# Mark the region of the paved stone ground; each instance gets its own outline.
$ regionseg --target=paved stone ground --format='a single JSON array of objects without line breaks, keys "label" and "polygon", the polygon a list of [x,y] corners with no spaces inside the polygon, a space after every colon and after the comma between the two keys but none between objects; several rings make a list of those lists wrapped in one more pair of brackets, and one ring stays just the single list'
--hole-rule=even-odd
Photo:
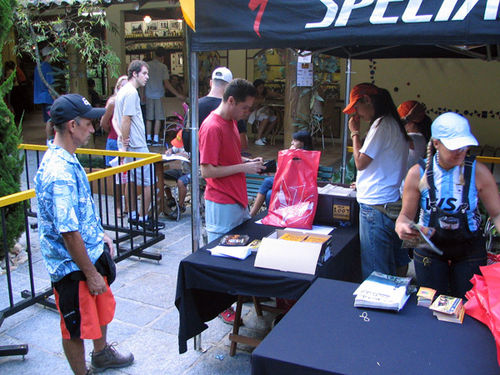
[{"label": "paved stone ground", "polygon": [[[188,352],[179,356],[177,342],[178,312],[174,304],[178,265],[181,260],[191,252],[191,226],[189,208],[178,223],[162,219],[166,224],[165,239],[148,250],[162,254],[163,259],[159,262],[132,257],[119,263],[117,278],[112,287],[117,303],[115,319],[109,326],[109,342],[118,341],[118,349],[130,351],[136,356],[133,366],[119,370],[108,370],[105,374],[128,374],[132,375],[169,374],[250,374],[250,348],[240,345],[236,356],[230,358],[228,335],[232,327],[217,318],[208,323],[209,327],[202,335],[202,351],[194,351],[192,340],[188,342]],[[36,305],[7,318],[0,327],[0,345],[29,344],[29,352],[24,359],[18,356],[0,357],[0,374],[66,375],[72,373],[63,354],[60,336],[58,312]],[[243,310],[245,326],[241,332],[256,337],[263,337],[269,330],[273,316],[269,313],[264,312],[264,317],[257,318],[251,305],[246,305]],[[35,281],[35,290],[40,291],[51,285],[35,240],[32,245]],[[14,300],[18,302],[22,290],[29,289],[28,264],[24,263],[13,272],[12,281],[15,289]],[[0,280],[0,310],[8,306],[8,300],[6,275],[1,275]],[[86,341],[87,358],[92,347],[91,341]],[[37,238],[37,233],[32,232],[32,238]]]}]

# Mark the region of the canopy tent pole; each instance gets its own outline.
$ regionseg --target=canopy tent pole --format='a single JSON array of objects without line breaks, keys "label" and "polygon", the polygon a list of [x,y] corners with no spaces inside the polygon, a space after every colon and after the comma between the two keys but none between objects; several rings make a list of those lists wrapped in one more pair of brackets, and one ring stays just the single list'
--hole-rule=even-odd
[{"label": "canopy tent pole", "polygon": [[[190,82],[189,94],[190,102],[189,118],[191,134],[191,174],[192,178],[191,187],[191,196],[192,214],[191,218],[192,230],[192,252],[198,251],[200,245],[201,220],[200,209],[200,203],[199,172],[199,145],[198,141],[199,137],[198,120],[198,78],[198,56],[197,52],[193,52],[191,48],[190,37],[188,37],[189,74]],[[189,36],[193,33],[189,30]]]},{"label": "canopy tent pole", "polygon": [[[189,75],[190,79],[189,96],[190,99],[189,122],[191,133],[191,202],[192,210],[191,221],[192,243],[192,251],[193,253],[199,249],[200,245],[201,222],[200,207],[199,169],[199,151],[198,136],[199,132],[198,125],[198,80],[198,56],[197,52],[193,52],[191,48],[191,39],[192,31],[189,29],[187,41],[188,45],[187,48],[189,59]],[[201,340],[201,334],[194,336],[194,349],[197,351],[202,351]]]},{"label": "canopy tent pole", "polygon": [[[344,113],[344,125],[343,142],[342,155],[341,178],[341,183],[345,183],[345,177],[347,165],[347,145],[349,128],[348,127],[349,115]],[[345,106],[347,106],[349,99],[351,79],[351,73],[352,63],[350,55],[346,61],[346,73],[345,96]]]}]

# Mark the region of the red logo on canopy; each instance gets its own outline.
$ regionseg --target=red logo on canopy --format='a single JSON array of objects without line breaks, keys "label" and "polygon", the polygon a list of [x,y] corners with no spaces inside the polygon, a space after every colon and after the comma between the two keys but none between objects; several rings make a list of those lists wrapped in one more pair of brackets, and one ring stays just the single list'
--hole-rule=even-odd
[{"label": "red logo on canopy", "polygon": [[260,8],[257,13],[254,24],[254,30],[259,37],[261,37],[259,29],[260,27],[261,20],[265,10],[268,0],[250,0],[248,6],[250,10],[254,11],[258,8],[260,7]]}]

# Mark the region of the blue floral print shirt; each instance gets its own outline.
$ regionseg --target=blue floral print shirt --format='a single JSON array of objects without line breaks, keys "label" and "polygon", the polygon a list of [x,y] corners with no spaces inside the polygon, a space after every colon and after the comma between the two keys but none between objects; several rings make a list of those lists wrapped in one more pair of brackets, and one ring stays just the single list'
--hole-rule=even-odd
[{"label": "blue floral print shirt", "polygon": [[94,264],[103,252],[103,241],[104,231],[97,213],[87,177],[83,168],[77,158],[64,149],[51,143],[43,158],[34,180],[38,207],[38,223],[41,251],[48,271],[53,282],[58,281],[68,274],[80,270],[66,248],[62,237],[62,233],[77,231],[81,234],[90,260]]}]

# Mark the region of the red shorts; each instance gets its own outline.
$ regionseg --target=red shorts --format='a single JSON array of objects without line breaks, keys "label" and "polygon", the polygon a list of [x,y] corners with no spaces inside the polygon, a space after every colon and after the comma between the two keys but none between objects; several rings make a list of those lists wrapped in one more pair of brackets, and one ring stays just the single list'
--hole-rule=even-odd
[{"label": "red shorts", "polygon": [[102,337],[101,327],[110,323],[113,319],[116,305],[114,297],[107,283],[107,279],[104,275],[104,278],[108,287],[105,293],[95,296],[90,294],[86,281],[72,279],[71,274],[54,284],[54,293],[57,307],[60,313],[61,319],[60,324],[63,339],[77,338],[84,339],[98,339]]}]

